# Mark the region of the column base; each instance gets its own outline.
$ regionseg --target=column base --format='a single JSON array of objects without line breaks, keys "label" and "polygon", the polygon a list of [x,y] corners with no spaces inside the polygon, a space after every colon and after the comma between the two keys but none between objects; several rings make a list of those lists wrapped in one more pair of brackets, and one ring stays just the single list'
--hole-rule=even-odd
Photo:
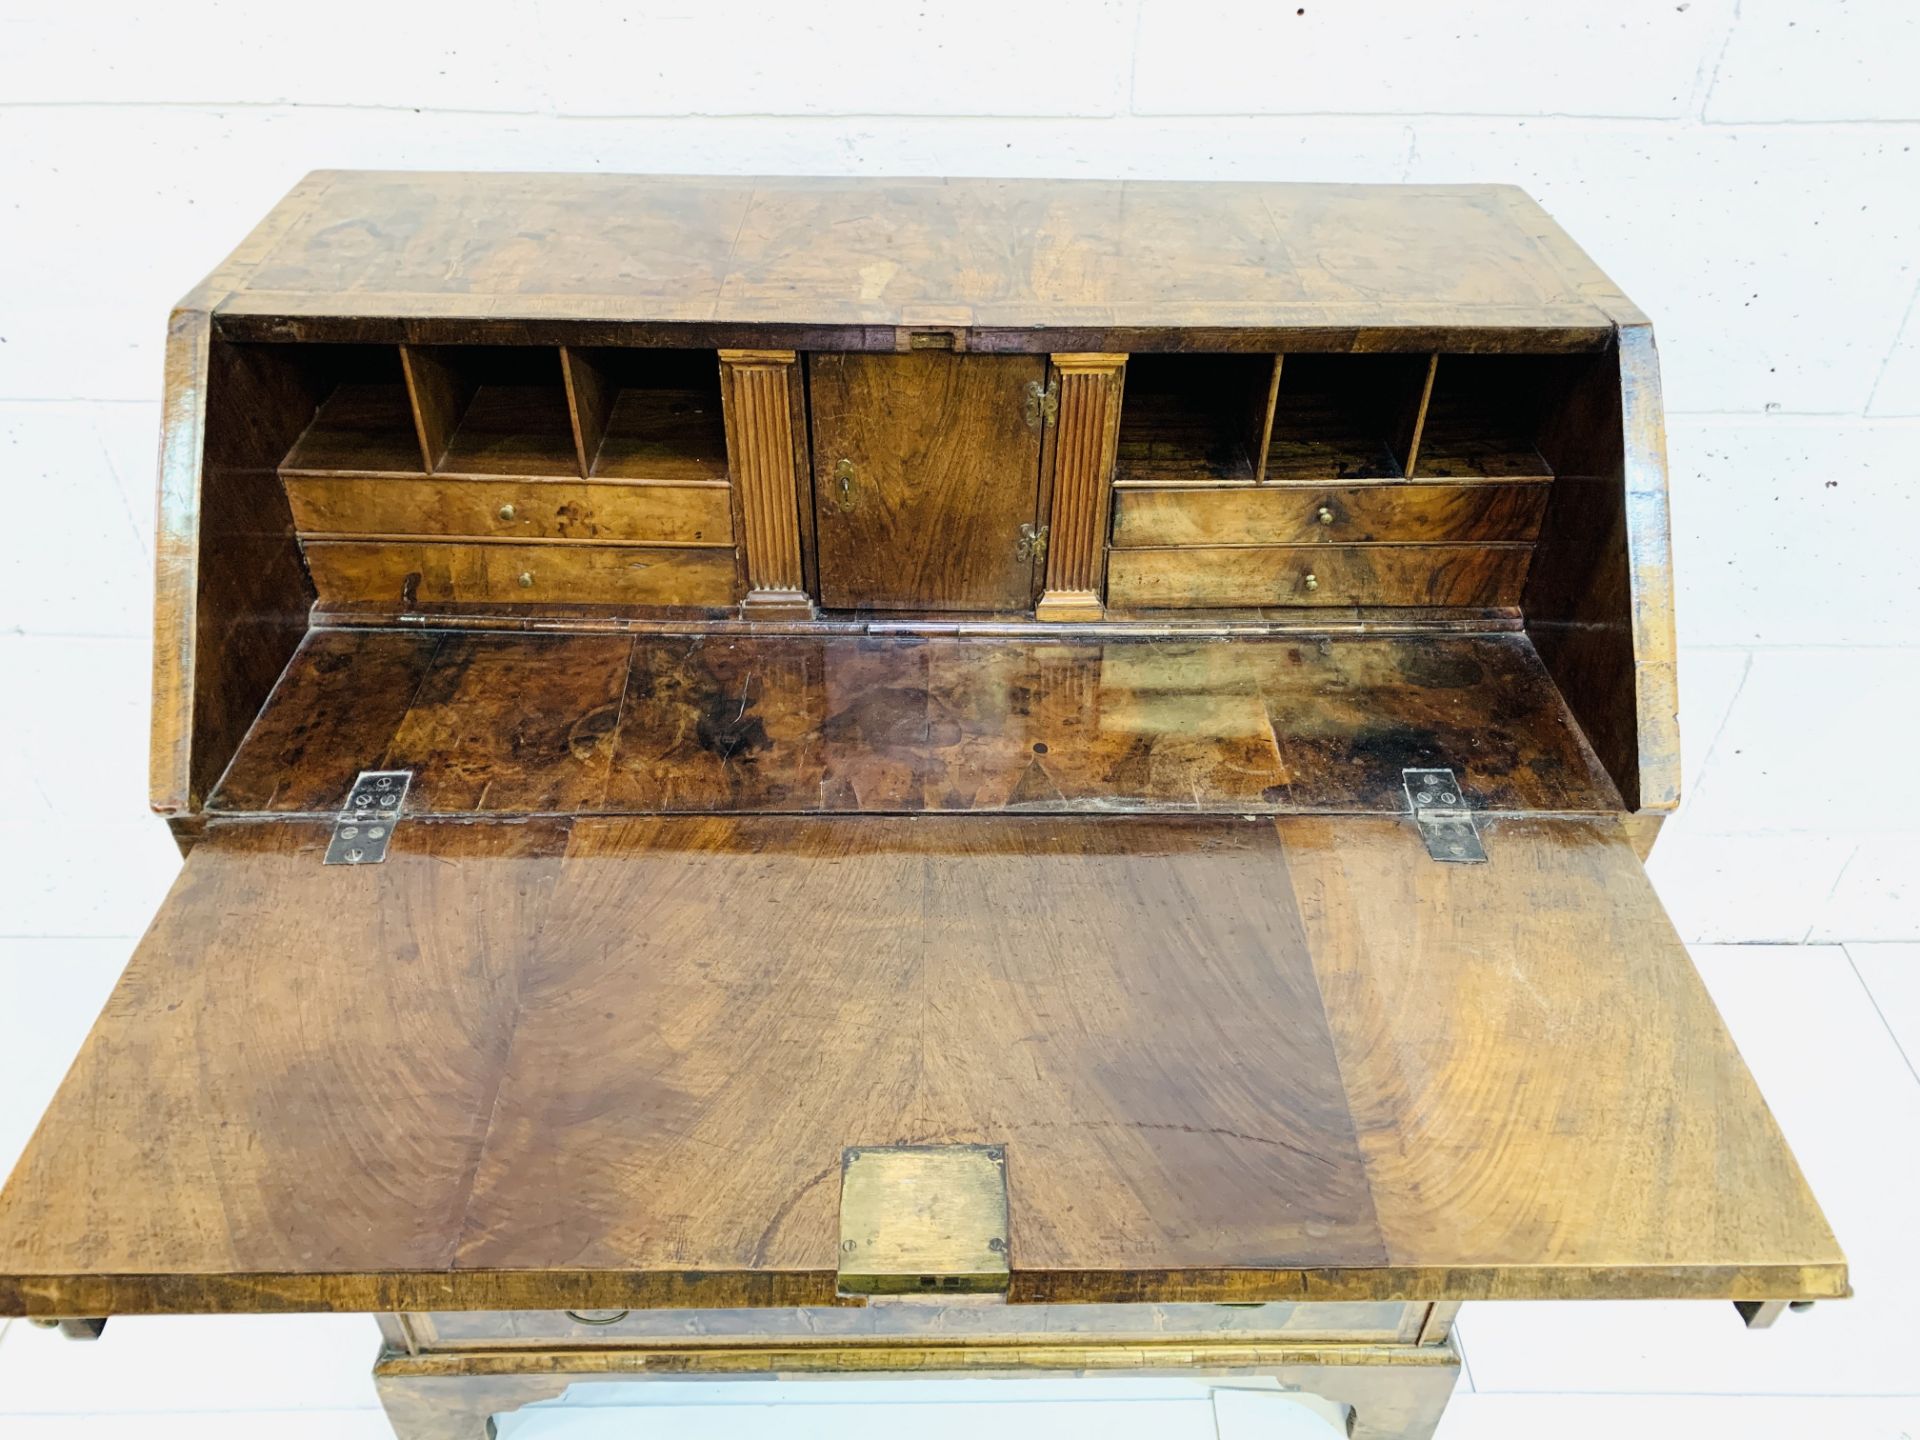
[{"label": "column base", "polygon": [[1105,608],[1097,591],[1089,590],[1049,590],[1044,592],[1036,606],[1035,619],[1045,622],[1075,622],[1098,621],[1105,618]]},{"label": "column base", "polygon": [[811,597],[800,590],[755,590],[749,592],[741,603],[741,611],[744,618],[754,619],[767,618],[816,618],[817,610]]}]

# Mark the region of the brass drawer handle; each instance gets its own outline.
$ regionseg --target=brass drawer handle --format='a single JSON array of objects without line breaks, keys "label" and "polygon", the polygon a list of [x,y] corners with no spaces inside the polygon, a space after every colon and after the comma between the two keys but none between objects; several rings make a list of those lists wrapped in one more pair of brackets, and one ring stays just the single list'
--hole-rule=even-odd
[{"label": "brass drawer handle", "polygon": [[534,581],[534,577],[531,571],[521,572],[518,577],[518,583],[521,588],[532,588]]},{"label": "brass drawer handle", "polygon": [[516,516],[516,507],[511,503],[507,503],[500,506],[497,513],[500,520],[504,522],[512,522]]},{"label": "brass drawer handle", "polygon": [[1336,519],[1335,513],[1330,507],[1323,505],[1317,510],[1317,521],[1323,526],[1330,526],[1334,524]]},{"label": "brass drawer handle", "polygon": [[568,1310],[564,1312],[568,1318],[580,1324],[594,1326],[605,1326],[615,1324],[629,1316],[629,1309],[618,1310],[590,1310],[586,1311]]},{"label": "brass drawer handle", "polygon": [[1312,573],[1308,573],[1304,579],[1304,588],[1309,591],[1316,591],[1319,587],[1319,582],[1316,575]]}]

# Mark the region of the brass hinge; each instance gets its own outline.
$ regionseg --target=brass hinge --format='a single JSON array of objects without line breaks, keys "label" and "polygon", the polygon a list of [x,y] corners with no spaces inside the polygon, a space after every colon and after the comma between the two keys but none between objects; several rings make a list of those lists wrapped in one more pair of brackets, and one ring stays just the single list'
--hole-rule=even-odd
[{"label": "brass hinge", "polygon": [[1448,863],[1484,863],[1489,860],[1472,813],[1450,768],[1403,769],[1403,783],[1414,821],[1432,860]]},{"label": "brass hinge", "polygon": [[1043,424],[1051,425],[1057,420],[1058,408],[1058,382],[1051,380],[1044,386],[1038,381],[1029,382],[1026,391],[1025,418],[1029,428],[1040,429]]},{"label": "brass hinge", "polygon": [[1016,543],[1016,559],[1023,562],[1037,562],[1043,560],[1046,555],[1049,531],[1047,526],[1036,527],[1030,523],[1021,525]]}]

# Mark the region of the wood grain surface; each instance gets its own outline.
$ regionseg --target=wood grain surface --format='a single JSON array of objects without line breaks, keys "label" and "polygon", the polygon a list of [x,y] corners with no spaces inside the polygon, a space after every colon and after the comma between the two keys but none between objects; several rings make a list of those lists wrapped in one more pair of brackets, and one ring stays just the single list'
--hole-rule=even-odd
[{"label": "wood grain surface", "polygon": [[97,1314],[193,1309],[431,1309],[833,1302],[839,1157],[845,1145],[974,1142],[1007,1146],[1014,1301],[1834,1295],[1846,1292],[1845,1263],[1616,821],[1496,820],[1485,867],[1435,865],[1403,818],[849,819],[688,817],[482,825],[404,821],[382,866],[322,868],[323,827],[297,822],[218,823],[195,851],[0,1200],[0,1313]]},{"label": "wood grain surface", "polygon": [[412,806],[443,813],[513,814],[544,806],[604,813],[1014,811],[1400,812],[1402,767],[1453,766],[1475,804],[1488,811],[1613,812],[1621,801],[1522,635],[1091,641],[813,637],[554,635],[445,631],[432,651],[419,634],[357,630],[315,632],[209,804],[220,813],[329,813],[361,768],[416,768]]},{"label": "wood grain surface", "polygon": [[1671,528],[1667,495],[1664,422],[1657,357],[1650,326],[1623,329],[1617,358],[1582,366],[1572,401],[1541,442],[1558,475],[1524,597],[1529,633],[1629,803],[1636,810],[1665,814],[1679,804],[1680,768]]},{"label": "wood grain surface", "polygon": [[[1539,478],[1563,470],[1520,602],[1540,650],[1630,803],[1657,814],[1678,798],[1658,375],[1646,320],[1530,199],[1505,186],[1198,185],[1122,182],[782,179],[320,172],[307,178],[180,307],[166,406],[151,798],[187,832],[295,641],[313,592],[300,545],[273,530],[284,501],[260,490],[269,434],[286,462],[332,474],[467,477],[724,480],[726,456],[710,357],[718,346],[791,354],[882,351],[974,361],[1002,351],[1132,353],[1133,363],[1233,361],[1267,384],[1227,387],[1260,400],[1221,431],[1246,478],[1318,484],[1393,477],[1413,371],[1435,374],[1417,468],[1441,478]],[[675,606],[692,622],[736,606],[753,582],[740,495],[729,492],[740,550],[724,595],[713,556],[638,573],[607,550],[564,557],[433,551],[319,553],[333,618],[397,620],[466,613],[476,624],[655,618]],[[1391,601],[1509,618],[1512,568],[1452,562],[1423,578],[1405,557],[1331,557],[1310,605],[1273,593],[1283,574],[1241,575],[1231,590],[1255,599],[1204,603],[1284,621],[1287,607],[1363,625],[1355,607]],[[818,592],[802,386],[786,387],[799,494],[763,615],[807,619]],[[1052,618],[1093,624],[1098,611],[1175,626],[1168,604],[1073,586]],[[1527,433],[1527,400],[1550,371],[1567,400],[1538,437]],[[264,380],[242,404],[207,389],[251,366]],[[1340,538],[1399,537],[1404,516],[1373,516]],[[1187,468],[1202,487],[1220,481],[1208,444]],[[403,348],[424,414],[417,428],[401,362]]]},{"label": "wood grain surface", "polygon": [[1409,865],[1393,844],[1397,827],[1386,819],[1285,821],[1289,869],[1330,1018],[1389,1251],[1399,1263],[1478,1262],[1525,1249],[1542,1268],[1708,1265],[1730,1278],[1810,1241],[1802,1261],[1836,1260],[1837,1249],[1772,1118],[1620,828],[1613,821],[1512,818],[1487,826],[1490,866]]},{"label": "wood grain surface", "polygon": [[167,815],[198,812],[305,633],[315,591],[302,563],[290,508],[272,467],[312,417],[320,395],[309,377],[270,347],[215,345],[202,315],[176,314],[169,332],[156,559],[150,795],[155,807]]},{"label": "wood grain surface", "polygon": [[520,603],[719,608],[738,600],[735,559],[731,547],[538,543],[488,543],[460,541],[312,539],[304,545],[307,567],[322,605],[372,604],[399,615],[427,605],[489,606]]},{"label": "wood grain surface", "polygon": [[[594,808],[604,790],[617,731],[630,645],[622,636],[520,636],[454,635],[442,639],[387,747],[381,768],[415,771],[408,805],[429,810],[505,810],[569,813]],[[515,694],[531,698],[508,726],[477,725],[475,720]]]},{"label": "wood grain surface", "polygon": [[553,539],[732,547],[731,512],[726,483],[688,485],[573,483],[526,478],[492,481],[344,475],[325,478],[283,476],[296,523],[304,536],[432,536],[478,538]]},{"label": "wood grain surface", "polygon": [[1108,567],[1108,601],[1116,607],[1323,606],[1497,606],[1518,604],[1528,573],[1533,547],[1523,544],[1328,544],[1199,546],[1112,549]]},{"label": "wood grain surface", "polygon": [[1046,365],[1036,357],[923,355],[815,354],[808,365],[821,604],[829,608],[1018,611],[1033,605],[1036,563],[1018,547],[1021,525],[1038,526],[1041,426],[1027,422],[1027,389],[1046,380]]},{"label": "wood grain surface", "polygon": [[747,613],[810,616],[814,605],[809,591],[811,527],[803,523],[803,514],[812,508],[806,497],[805,403],[799,358],[794,351],[721,351],[720,372],[726,422],[726,445],[734,486],[734,501],[740,513]]},{"label": "wood grain surface", "polygon": [[[919,325],[969,327],[979,345],[1032,350],[1158,348],[1131,339],[1183,329],[1195,348],[1286,349],[1275,337],[1291,328],[1320,332],[1309,348],[1366,348],[1383,326],[1405,327],[1406,349],[1605,345],[1614,323],[1599,301],[1615,289],[1522,192],[1501,186],[1255,185],[1118,181],[660,177],[601,175],[326,172],[313,176],[243,249],[249,264],[229,267],[218,311],[237,334],[250,316],[288,319],[294,333],[319,334],[330,320],[382,317],[493,319],[509,306],[516,320],[649,325],[683,343],[766,344],[765,326],[813,327],[830,348],[897,348],[895,332]],[[1080,343],[1103,329],[1115,343]]]},{"label": "wood grain surface", "polygon": [[[322,399],[307,428],[301,432],[280,463],[282,473],[425,475],[430,467],[424,463],[423,441],[417,436],[407,388],[397,383],[349,381],[340,383]],[[414,361],[416,374],[428,362]],[[445,435],[439,437],[440,451],[444,450]]]},{"label": "wood grain surface", "polygon": [[1043,445],[1042,482],[1048,537],[1044,568],[1045,584],[1035,608],[1038,619],[1060,621],[1101,618],[1106,546],[1126,357],[1108,354],[1055,355],[1048,380],[1057,400],[1057,410]]},{"label": "wood grain surface", "polygon": [[1119,548],[1185,545],[1235,545],[1390,542],[1531,541],[1537,535],[1548,498],[1547,486],[1534,484],[1432,485],[1402,482],[1367,485],[1274,485],[1239,489],[1127,490],[1115,494],[1111,542]]},{"label": "wood grain surface", "polygon": [[[1677,795],[1671,591],[1657,365],[1646,320],[1536,206],[1513,188],[329,173],[311,176],[175,314],[169,348],[156,632],[153,798],[197,846],[0,1201],[0,1316],[301,1309],[424,1311],[835,1305],[837,1173],[847,1145],[1005,1145],[1015,1304],[1683,1296],[1770,1300],[1845,1294],[1846,1264],[1635,857]],[[325,824],[355,772],[410,768],[413,810],[380,867],[322,867]],[[1482,821],[1488,865],[1435,865],[1403,813],[1407,765],[1451,765]],[[1058,509],[1056,632],[1026,618],[1047,562],[1019,533]],[[1061,389],[1050,429],[1025,412],[1052,356]]]}]

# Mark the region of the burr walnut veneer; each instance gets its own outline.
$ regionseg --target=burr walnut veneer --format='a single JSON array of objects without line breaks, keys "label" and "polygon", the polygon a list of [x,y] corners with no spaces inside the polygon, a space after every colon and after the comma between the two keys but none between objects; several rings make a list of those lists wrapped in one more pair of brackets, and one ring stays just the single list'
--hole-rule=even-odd
[{"label": "burr walnut veneer", "polygon": [[1172,1370],[1313,1392],[1364,1436],[1429,1434],[1453,1380],[1452,1312],[1476,1298],[1720,1298],[1762,1323],[1788,1302],[1847,1294],[1846,1263],[1641,868],[1679,786],[1663,447],[1656,358],[1648,321],[1515,189],[320,173],[301,184],[172,317],[162,465],[151,792],[187,862],[0,1199],[0,1310],[92,1331],[110,1314],[355,1310],[382,1315],[381,1391],[403,1436],[479,1435],[488,1415],[599,1383],[684,1374]]}]

